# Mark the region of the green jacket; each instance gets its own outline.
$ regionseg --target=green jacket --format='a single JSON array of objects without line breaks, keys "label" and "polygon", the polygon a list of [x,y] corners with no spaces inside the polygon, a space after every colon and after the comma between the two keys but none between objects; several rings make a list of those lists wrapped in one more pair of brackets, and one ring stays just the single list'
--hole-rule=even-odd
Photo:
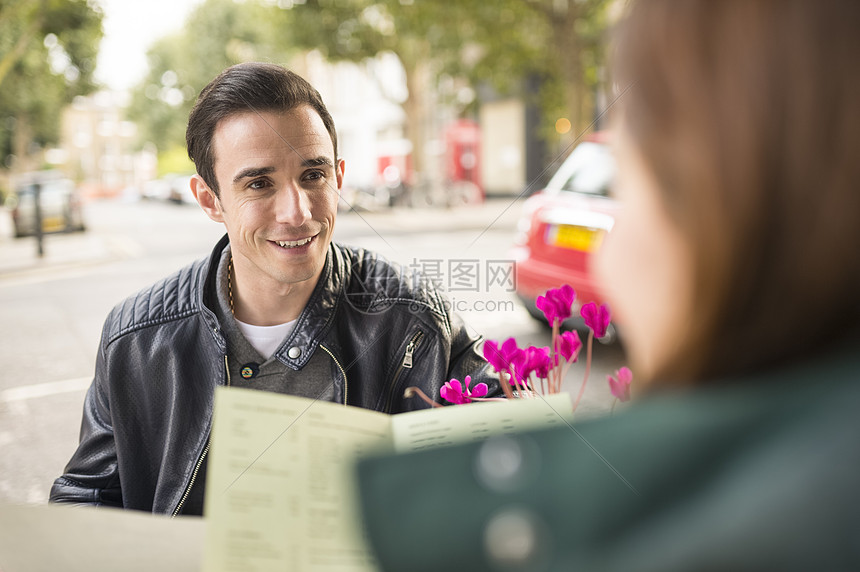
[{"label": "green jacket", "polygon": [[683,570],[860,570],[860,346],[855,339],[849,346],[813,361],[735,382],[645,398],[609,417],[554,430],[493,439],[486,442],[412,454],[364,460],[358,467],[362,504],[369,537],[383,569],[416,571],[547,570],[668,571]]}]

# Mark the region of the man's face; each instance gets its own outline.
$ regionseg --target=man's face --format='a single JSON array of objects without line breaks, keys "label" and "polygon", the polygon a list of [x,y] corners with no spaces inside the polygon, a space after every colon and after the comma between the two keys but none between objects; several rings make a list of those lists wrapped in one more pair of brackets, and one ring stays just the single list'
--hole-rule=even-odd
[{"label": "man's face", "polygon": [[224,224],[230,239],[237,279],[258,289],[264,289],[272,293],[288,292],[294,287],[311,281],[314,285],[322,270],[333,231],[343,174],[343,161],[336,162],[331,139],[319,114],[311,106],[303,105],[285,112],[243,112],[232,115],[221,121],[215,129],[212,142],[215,160],[215,173],[221,194],[207,211],[210,217]]}]

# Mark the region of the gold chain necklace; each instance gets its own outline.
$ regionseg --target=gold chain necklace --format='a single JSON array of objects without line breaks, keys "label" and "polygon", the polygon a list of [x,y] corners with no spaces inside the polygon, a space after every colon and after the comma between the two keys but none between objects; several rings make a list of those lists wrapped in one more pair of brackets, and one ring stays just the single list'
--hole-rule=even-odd
[{"label": "gold chain necklace", "polygon": [[234,303],[232,284],[233,264],[233,260],[232,255],[228,265],[228,295],[231,313],[235,319]]},{"label": "gold chain necklace", "polygon": [[[250,380],[258,375],[260,366],[256,363],[250,362],[241,366],[240,371],[241,377],[246,380]],[[232,255],[228,265],[228,296],[230,305],[231,313],[236,321],[235,315],[232,284],[233,264]],[[227,357],[225,354],[225,365],[227,368],[227,385],[230,386],[230,379],[229,366],[227,361]]]}]

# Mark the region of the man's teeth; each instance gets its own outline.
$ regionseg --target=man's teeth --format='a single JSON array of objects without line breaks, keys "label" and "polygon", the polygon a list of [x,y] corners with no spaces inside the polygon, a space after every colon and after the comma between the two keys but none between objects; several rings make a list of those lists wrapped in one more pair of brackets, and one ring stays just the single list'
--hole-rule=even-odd
[{"label": "man's teeth", "polygon": [[305,245],[311,241],[313,237],[307,237],[309,238],[302,239],[295,241],[276,241],[277,244],[282,247],[289,248],[297,247]]}]

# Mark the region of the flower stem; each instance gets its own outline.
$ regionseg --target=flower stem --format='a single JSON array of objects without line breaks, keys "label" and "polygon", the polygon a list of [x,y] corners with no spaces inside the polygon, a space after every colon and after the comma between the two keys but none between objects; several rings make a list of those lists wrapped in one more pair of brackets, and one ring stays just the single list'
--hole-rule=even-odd
[{"label": "flower stem", "polygon": [[569,370],[571,366],[571,362],[565,362],[560,364],[560,368],[559,381],[557,389],[557,392],[561,392],[561,387],[564,378]]},{"label": "flower stem", "polygon": [[404,398],[409,398],[417,395],[419,397],[431,406],[434,407],[443,407],[443,405],[432,400],[420,389],[411,385],[410,387],[407,387],[404,393]]},{"label": "flower stem", "polygon": [[[510,378],[520,397],[524,397],[526,394],[526,389],[524,385],[520,382],[514,374],[513,370],[513,366],[511,365],[508,373],[511,377]],[[507,397],[514,398],[513,394],[511,394]]]},{"label": "flower stem", "polygon": [[575,411],[583,395],[591,368],[592,352],[594,333],[590,329],[587,345],[586,367],[582,383],[573,407],[574,412]]},{"label": "flower stem", "polygon": [[510,385],[509,381],[507,378],[507,372],[499,371],[500,384],[505,395],[509,399],[513,399],[513,394]]},{"label": "flower stem", "polygon": [[553,365],[550,383],[549,393],[556,393],[560,391],[560,373],[559,368],[555,367],[556,359],[559,353],[558,349],[559,339],[560,321],[558,317],[553,320],[552,331],[552,335],[550,357],[550,364]]},{"label": "flower stem", "polygon": [[515,381],[518,393],[519,393],[520,397],[523,397],[527,395],[527,391],[525,382],[518,381],[515,377]]}]

